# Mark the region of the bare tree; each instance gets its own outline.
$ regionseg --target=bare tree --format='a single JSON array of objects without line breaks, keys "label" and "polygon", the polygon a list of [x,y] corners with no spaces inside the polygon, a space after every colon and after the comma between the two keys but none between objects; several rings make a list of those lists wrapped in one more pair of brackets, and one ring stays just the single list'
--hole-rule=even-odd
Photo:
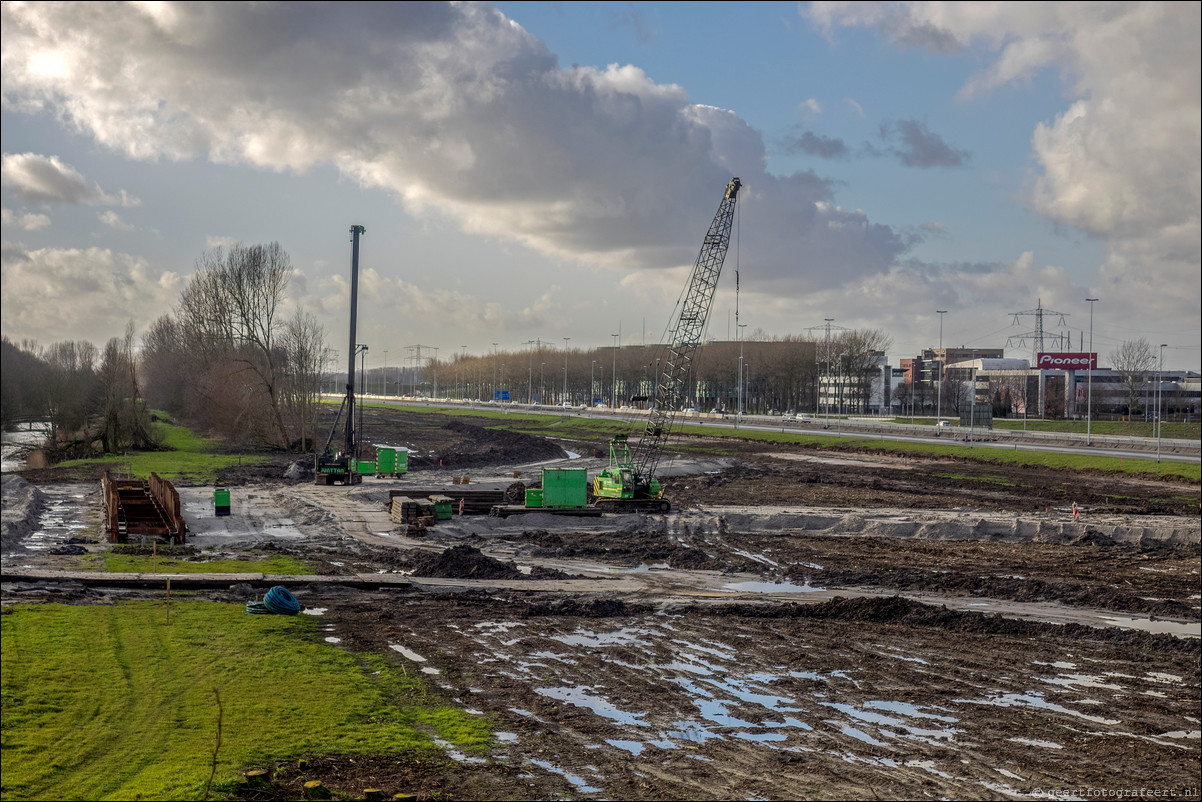
[{"label": "bare tree", "polygon": [[118,453],[128,447],[143,448],[153,445],[149,424],[149,418],[139,392],[132,345],[134,328],[131,320],[127,325],[124,337],[110,339],[103,352],[98,373],[103,393],[104,403],[102,417],[101,439],[106,452]]},{"label": "bare tree", "polygon": [[1127,402],[1128,415],[1134,415],[1140,398],[1140,394],[1156,363],[1157,353],[1151,344],[1144,337],[1134,340],[1124,341],[1109,357],[1113,367],[1121,374]]},{"label": "bare tree", "polygon": [[300,442],[297,451],[311,451],[316,432],[321,381],[328,354],[325,330],[313,315],[298,309],[284,324],[281,340],[284,378],[281,397]]},{"label": "bare tree", "polygon": [[281,396],[281,361],[284,352],[277,348],[276,316],[283,301],[292,269],[288,254],[276,243],[252,246],[234,245],[227,251],[221,248],[204,253],[198,261],[196,272],[182,293],[177,317],[192,353],[210,368],[218,360],[228,360],[254,379],[245,385],[248,392],[242,399],[249,403],[239,412],[251,419],[252,429],[259,429],[264,439],[286,448],[291,440],[285,418]]},{"label": "bare tree", "polygon": [[892,339],[880,329],[860,329],[841,332],[832,345],[844,356],[842,365],[847,378],[849,401],[855,404],[862,410],[867,410],[870,403],[874,384],[879,377],[882,383],[882,402],[884,398],[884,385],[888,380],[881,376],[881,356],[892,346]]}]

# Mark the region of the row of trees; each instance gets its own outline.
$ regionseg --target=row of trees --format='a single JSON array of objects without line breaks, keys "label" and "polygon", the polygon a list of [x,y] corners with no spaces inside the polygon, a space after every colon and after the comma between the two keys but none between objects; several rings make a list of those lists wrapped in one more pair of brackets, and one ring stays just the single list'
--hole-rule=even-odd
[{"label": "row of trees", "polygon": [[64,456],[82,455],[98,449],[107,452],[118,452],[131,448],[154,447],[147,409],[141,393],[134,347],[133,323],[127,325],[124,337],[110,339],[102,351],[84,340],[60,342],[43,349],[32,343],[15,344],[3,338],[0,383],[0,415],[5,429],[10,429],[23,417],[49,421],[51,438]]},{"label": "row of trees", "polygon": [[[600,399],[606,404],[619,405],[655,395],[657,376],[666,365],[667,350],[660,345],[565,349],[535,340],[519,351],[500,351],[485,356],[458,354],[449,360],[430,359],[420,366],[371,367],[361,378],[363,391],[373,394],[422,395],[489,400],[495,391],[508,392],[511,400],[527,403],[559,404],[565,402],[578,404]],[[687,397],[700,408],[733,408],[738,398],[741,366],[745,410],[807,410],[817,408],[821,381],[828,380],[848,389],[847,408],[864,408],[880,376],[879,357],[890,346],[889,338],[878,330],[841,331],[836,337],[820,342],[794,335],[771,338],[759,332],[744,342],[725,341],[703,344],[696,353]],[[327,388],[342,388],[346,374],[328,377]]]},{"label": "row of trees", "polygon": [[3,340],[3,425],[7,429],[24,416],[50,420],[56,444],[99,442],[107,452],[152,446],[147,408],[165,410],[235,443],[252,442],[282,449],[309,450],[315,437],[322,374],[328,357],[324,330],[314,317],[300,310],[280,320],[292,267],[287,253],[277,243],[212,250],[202,255],[173,312],[158,319],[148,328],[137,354],[131,322],[122,337],[111,339],[102,351],[87,342],[62,342],[43,349],[32,343],[16,344]]}]

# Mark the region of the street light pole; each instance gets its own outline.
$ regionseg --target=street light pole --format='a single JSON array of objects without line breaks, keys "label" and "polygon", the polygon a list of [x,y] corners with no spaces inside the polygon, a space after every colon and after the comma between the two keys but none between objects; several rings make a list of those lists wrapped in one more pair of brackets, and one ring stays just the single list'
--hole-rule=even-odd
[{"label": "street light pole", "polygon": [[744,406],[743,401],[743,364],[744,360],[743,343],[743,331],[747,324],[737,324],[740,348],[739,354],[738,387],[738,407],[736,417],[736,429],[742,418]]},{"label": "street light pole", "polygon": [[824,406],[826,417],[826,423],[824,428],[829,429],[830,394],[831,390],[830,380],[831,370],[830,335],[830,324],[835,319],[831,318],[823,319],[826,323],[826,362],[827,374],[826,391],[826,402]]},{"label": "street light pole", "polygon": [[568,393],[568,379],[567,375],[568,367],[568,343],[571,338],[569,337],[563,337],[565,344],[564,375],[564,389],[562,401],[564,403],[569,402]]},{"label": "street light pole", "polygon": [[596,393],[596,386],[594,382],[596,363],[595,359],[591,360],[590,373],[589,398],[586,405],[591,408],[594,404]]},{"label": "street light pole", "polygon": [[947,312],[947,310],[936,310],[940,321],[940,331],[938,356],[939,368],[937,384],[937,411],[936,434],[938,437],[939,433],[938,425],[941,420],[941,393],[943,381],[943,376],[945,356],[943,353],[942,344],[943,317]]},{"label": "street light pole", "polygon": [[1160,352],[1158,369],[1157,374],[1157,411],[1156,418],[1157,440],[1157,462],[1160,463],[1161,449],[1161,432],[1162,410],[1163,361],[1163,352],[1167,344],[1159,344]]},{"label": "street light pole", "polygon": [[1090,320],[1089,355],[1090,365],[1087,376],[1087,446],[1091,444],[1092,404],[1092,393],[1093,351],[1092,340],[1093,318],[1093,304],[1100,299],[1097,298],[1088,298],[1084,299],[1090,304]]},{"label": "street light pole", "polygon": [[499,343],[493,342],[492,344],[494,349],[493,370],[492,392],[494,401],[496,401],[496,386],[497,364],[497,347]]},{"label": "street light pole", "polygon": [[973,357],[972,375],[970,389],[971,394],[970,409],[970,424],[969,443],[971,447],[974,436],[975,422],[975,398],[977,390],[976,382],[977,366],[976,362],[977,358],[976,350],[974,348]]},{"label": "street light pole", "polygon": [[616,400],[616,354],[619,346],[618,341],[620,334],[611,334],[614,339],[613,362],[612,376],[611,377],[613,389],[612,388],[610,408],[617,409]]}]

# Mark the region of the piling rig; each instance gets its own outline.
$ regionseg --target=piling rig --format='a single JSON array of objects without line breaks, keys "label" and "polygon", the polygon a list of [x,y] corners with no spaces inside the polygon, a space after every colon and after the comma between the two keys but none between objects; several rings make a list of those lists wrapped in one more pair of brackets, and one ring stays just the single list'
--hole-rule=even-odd
[{"label": "piling rig", "polygon": [[740,179],[735,177],[728,182],[721,202],[707,232],[687,285],[684,297],[669,329],[670,341],[664,366],[658,375],[654,405],[649,411],[646,426],[635,448],[630,450],[627,435],[618,435],[610,442],[610,464],[594,480],[594,496],[599,507],[620,510],[641,510],[668,512],[671,507],[655,474],[659,461],[677,415],[683,405],[694,357],[708,318],[721,269],[728,251]]},{"label": "piling rig", "polygon": [[[361,483],[362,477],[358,472],[358,444],[355,423],[355,359],[361,349],[366,351],[366,346],[356,346],[358,264],[359,258],[359,237],[365,233],[365,227],[354,224],[350,230],[352,237],[352,251],[348,364],[346,391],[336,418],[322,453],[315,457],[315,483],[326,485],[341,483],[349,485]],[[346,418],[343,448],[338,453],[331,452],[331,445],[340,420],[345,412]]]}]

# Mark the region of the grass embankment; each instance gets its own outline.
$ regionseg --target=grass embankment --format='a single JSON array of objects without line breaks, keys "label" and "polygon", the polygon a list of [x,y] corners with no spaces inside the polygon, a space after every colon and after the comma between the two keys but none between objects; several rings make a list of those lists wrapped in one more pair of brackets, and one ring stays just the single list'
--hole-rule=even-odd
[{"label": "grass embankment", "polygon": [[[888,440],[811,434],[804,431],[767,431],[685,423],[674,430],[680,434],[771,444],[798,445],[815,449],[880,451],[969,460],[987,463],[1043,467],[1073,471],[1101,471],[1202,481],[1202,467],[1196,464],[1090,455],[1082,456],[1036,451],[968,447],[965,443],[949,444],[906,443]],[[558,416],[520,412],[419,407],[398,407],[373,403],[371,407],[385,410],[402,409],[408,412],[485,418],[503,422],[507,428],[534,434],[565,438],[606,439],[617,433],[638,433],[642,420],[616,420],[585,417],[577,415]],[[670,447],[677,452],[697,451],[711,454],[720,452],[722,448],[709,445],[695,447],[686,442],[674,441]],[[1076,425],[1073,421],[1047,422]],[[740,452],[732,447],[730,454],[735,455]]]},{"label": "grass embankment", "polygon": [[307,564],[287,555],[269,555],[262,559],[251,560],[221,559],[199,561],[140,555],[106,552],[103,556],[104,571],[112,573],[158,573],[181,574],[208,573],[256,573],[294,576],[315,574],[314,570]]},{"label": "grass embankment", "polygon": [[405,671],[398,655],[353,654],[319,641],[319,617],[248,616],[241,605],[175,601],[169,609],[161,602],[130,602],[103,606],[48,605],[7,608],[0,617],[2,631],[3,799],[201,799],[210,776],[221,701],[219,747],[212,799],[233,793],[240,770],[306,754],[438,754],[432,739],[438,736],[466,751],[483,751],[492,737],[486,722],[444,702],[425,685],[421,673]]},{"label": "grass embankment", "polygon": [[151,424],[153,434],[162,445],[162,450],[133,452],[122,455],[108,454],[101,458],[63,461],[54,467],[67,475],[91,473],[98,465],[118,473],[146,477],[152,472],[167,480],[177,483],[214,484],[221,470],[238,465],[265,462],[267,457],[222,453],[217,442],[200,436],[183,426],[158,421]]},{"label": "grass embankment", "polygon": [[[1091,425],[1082,420],[1050,420],[1030,419],[1025,422],[1020,419],[994,419],[992,423],[994,429],[999,429],[1048,433],[1060,433],[1138,438],[1156,438],[1155,423],[1142,421],[1093,421]],[[1161,428],[1161,437],[1166,439],[1199,440],[1202,436],[1202,424],[1164,421]],[[896,423],[934,426],[935,418],[919,418],[912,420],[903,416],[891,419]],[[951,420],[952,428],[968,429]]]}]

